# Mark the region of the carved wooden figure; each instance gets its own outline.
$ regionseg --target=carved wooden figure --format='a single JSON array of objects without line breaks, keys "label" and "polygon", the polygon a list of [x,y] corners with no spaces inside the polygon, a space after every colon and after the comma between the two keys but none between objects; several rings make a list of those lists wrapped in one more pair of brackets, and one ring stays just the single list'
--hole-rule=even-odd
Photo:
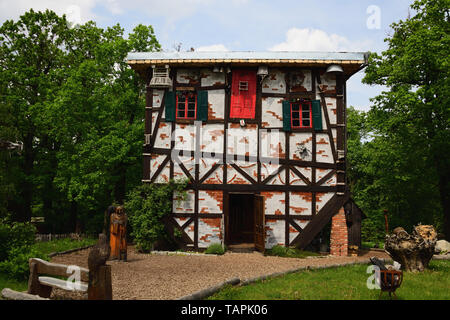
[{"label": "carved wooden figure", "polygon": [[127,219],[127,215],[125,214],[123,206],[117,206],[115,213],[111,214],[110,223],[110,235],[111,259],[116,259],[126,261],[127,259],[127,243],[126,239]]}]

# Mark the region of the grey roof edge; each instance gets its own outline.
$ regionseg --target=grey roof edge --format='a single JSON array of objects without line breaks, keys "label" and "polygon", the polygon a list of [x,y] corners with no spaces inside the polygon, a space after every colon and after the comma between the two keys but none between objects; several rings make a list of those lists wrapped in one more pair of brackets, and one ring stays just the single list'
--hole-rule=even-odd
[{"label": "grey roof edge", "polygon": [[201,51],[193,52],[132,52],[127,55],[126,61],[147,60],[177,60],[194,59],[198,60],[209,59],[239,59],[246,60],[250,59],[267,60],[277,59],[282,60],[294,60],[298,59],[305,60],[341,60],[366,61],[367,59],[368,52],[331,52],[309,51],[266,51],[262,52],[250,51],[228,51],[220,52],[216,51],[212,52]]}]

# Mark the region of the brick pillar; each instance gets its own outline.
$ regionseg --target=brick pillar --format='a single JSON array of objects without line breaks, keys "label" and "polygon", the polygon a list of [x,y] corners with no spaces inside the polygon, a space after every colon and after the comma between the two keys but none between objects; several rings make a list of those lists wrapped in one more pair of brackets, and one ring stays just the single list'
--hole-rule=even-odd
[{"label": "brick pillar", "polygon": [[345,214],[344,208],[340,208],[339,212],[332,217],[332,222],[330,240],[330,254],[338,256],[348,256],[348,235]]}]

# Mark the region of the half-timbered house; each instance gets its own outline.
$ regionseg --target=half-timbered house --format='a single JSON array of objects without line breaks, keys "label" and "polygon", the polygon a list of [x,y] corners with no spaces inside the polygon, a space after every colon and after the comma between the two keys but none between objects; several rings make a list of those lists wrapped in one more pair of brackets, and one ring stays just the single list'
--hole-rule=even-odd
[{"label": "half-timbered house", "polygon": [[182,232],[186,246],[196,249],[205,248],[216,242],[226,244],[251,243],[258,251],[278,245],[306,247],[328,222],[332,220],[331,243],[332,254],[346,254],[348,237],[343,206],[349,199],[346,183],[346,81],[367,64],[366,53],[305,52],[143,52],[128,54],[127,63],[146,79],[145,133],[143,159],[143,183],[167,183],[171,179],[188,178],[189,182],[187,196],[184,201],[178,201],[175,193],[170,224]]}]

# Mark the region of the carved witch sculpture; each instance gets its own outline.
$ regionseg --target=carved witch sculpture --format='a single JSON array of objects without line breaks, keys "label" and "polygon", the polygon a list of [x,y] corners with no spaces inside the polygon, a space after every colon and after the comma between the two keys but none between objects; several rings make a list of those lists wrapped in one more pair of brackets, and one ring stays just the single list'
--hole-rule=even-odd
[{"label": "carved witch sculpture", "polygon": [[110,235],[111,259],[116,259],[126,261],[127,259],[127,246],[126,237],[127,217],[122,206],[117,206],[115,213],[111,214],[110,223]]}]

